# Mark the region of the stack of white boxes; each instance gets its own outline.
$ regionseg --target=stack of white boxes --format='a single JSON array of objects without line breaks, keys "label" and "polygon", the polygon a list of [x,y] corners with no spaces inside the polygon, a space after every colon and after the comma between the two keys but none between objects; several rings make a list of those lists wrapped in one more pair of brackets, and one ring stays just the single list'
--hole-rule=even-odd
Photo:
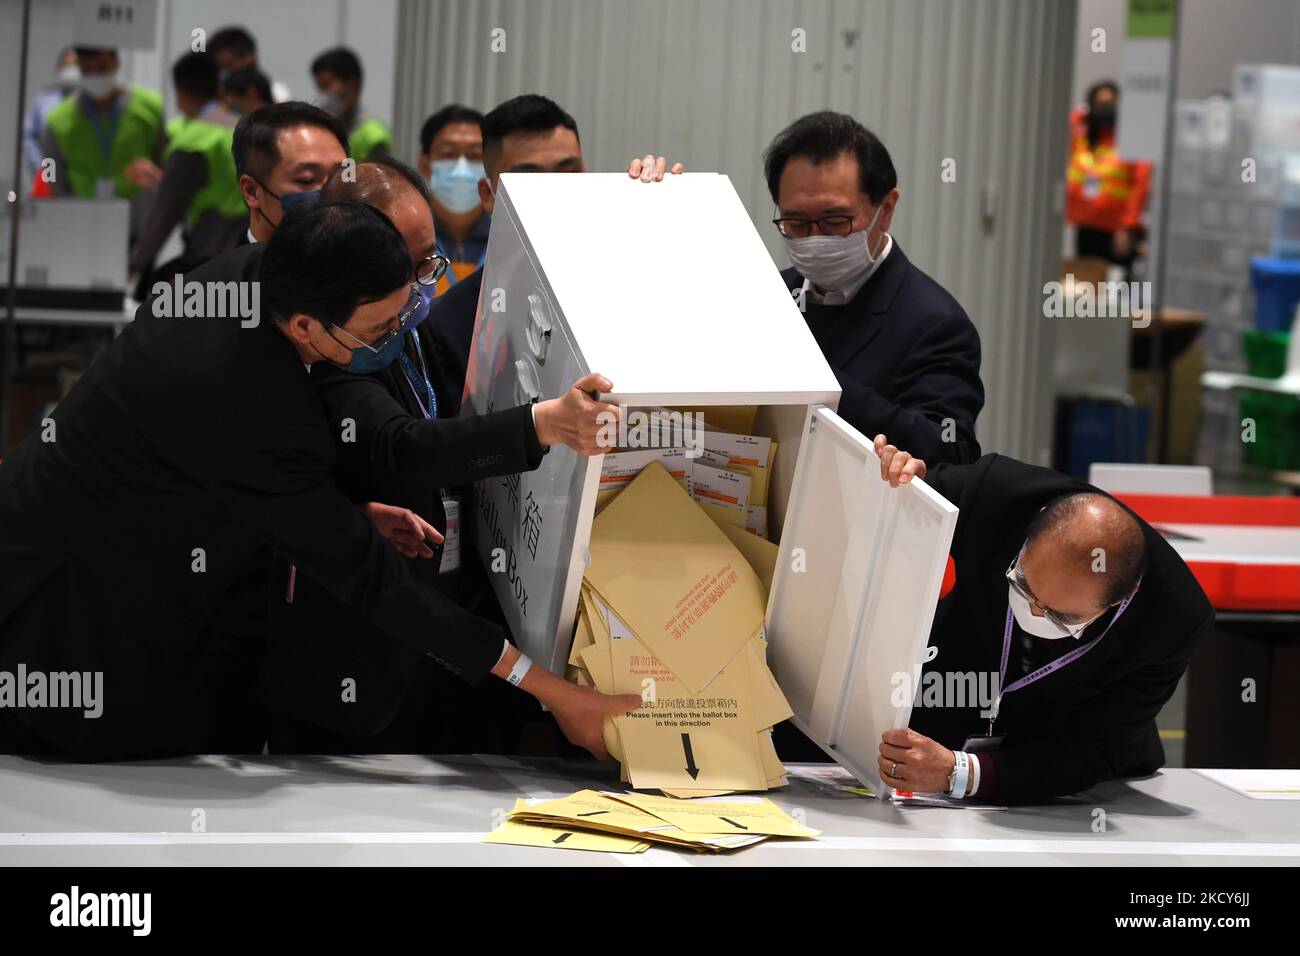
[{"label": "stack of white boxes", "polygon": [[[1171,193],[1168,274],[1165,298],[1168,305],[1203,312],[1207,321],[1203,336],[1206,369],[1239,372],[1247,371],[1241,335],[1254,324],[1254,304],[1250,281],[1250,258],[1289,252],[1300,256],[1300,67],[1240,64],[1234,72],[1233,95],[1177,104]],[[1242,442],[1228,439],[1237,432],[1238,392],[1206,390],[1203,394],[1198,461],[1222,468],[1239,464]]]}]

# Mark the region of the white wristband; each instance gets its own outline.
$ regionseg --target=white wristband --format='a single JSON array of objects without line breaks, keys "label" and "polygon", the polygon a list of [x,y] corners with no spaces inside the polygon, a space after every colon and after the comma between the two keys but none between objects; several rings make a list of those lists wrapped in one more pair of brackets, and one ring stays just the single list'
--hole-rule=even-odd
[{"label": "white wristband", "polygon": [[510,673],[507,677],[507,681],[514,686],[518,686],[526,676],[533,664],[532,660],[528,656],[521,653],[518,657]]},{"label": "white wristband", "polygon": [[975,754],[970,754],[969,759],[972,766],[971,777],[970,794],[973,795],[978,791],[980,783],[980,773],[981,771],[979,757]]},{"label": "white wristband", "polygon": [[954,752],[955,762],[953,783],[948,795],[960,798],[965,795],[969,776],[969,757],[965,752],[961,751]]}]

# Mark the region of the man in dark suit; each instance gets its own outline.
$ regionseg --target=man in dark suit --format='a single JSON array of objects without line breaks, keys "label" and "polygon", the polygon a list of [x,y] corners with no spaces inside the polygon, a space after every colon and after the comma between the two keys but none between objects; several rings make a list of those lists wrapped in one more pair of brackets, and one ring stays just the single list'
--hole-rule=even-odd
[{"label": "man in dark suit", "polygon": [[[229,556],[273,547],[386,633],[437,659],[471,684],[493,673],[545,702],[571,740],[603,756],[601,720],[639,704],[639,698],[594,695],[534,667],[505,641],[502,631],[412,578],[402,556],[333,481],[335,443],[309,373],[320,361],[355,369],[390,358],[420,300],[411,287],[411,264],[404,240],[383,215],[364,205],[340,202],[281,220],[271,242],[233,249],[187,277],[207,305],[199,318],[177,297],[156,295],[57,408],[50,428],[29,438],[0,468],[0,669],[49,675],[70,671],[102,674],[103,700],[98,718],[77,709],[33,706],[0,710],[0,749],[82,759],[113,759],[208,751],[214,734],[215,701],[234,691],[231,672],[220,665],[221,600],[245,569]],[[413,533],[437,538],[437,532],[420,526]]]},{"label": "man in dark suit", "polygon": [[824,111],[804,116],[779,133],[765,153],[765,174],[777,211],[776,223],[794,268],[782,272],[842,389],[838,413],[867,436],[881,432],[926,461],[964,463],[980,457],[974,424],[984,402],[978,333],[958,302],[910,261],[888,232],[899,197],[896,172],[886,149],[877,137],[848,115]]},{"label": "man in dark suit", "polygon": [[[440,369],[426,360],[431,352],[428,322],[416,315],[399,358],[383,369],[363,376],[326,366],[312,375],[337,440],[335,478],[352,500],[400,506],[453,537],[455,553],[412,562],[411,573],[481,617],[504,624],[484,570],[467,541],[471,481],[536,469],[550,443],[566,442],[583,454],[595,449],[582,445],[583,392],[609,384],[595,375],[591,383],[578,382],[566,397],[462,419],[441,417],[437,395],[444,393]],[[332,595],[327,587],[280,559],[273,570],[268,655],[262,678],[262,697],[276,716],[271,748],[284,752],[517,752],[524,716],[542,713],[505,687],[471,688],[383,632]],[[419,285],[431,289],[448,266],[437,252],[433,199],[422,175],[399,161],[387,157],[355,166],[352,176],[332,176],[322,191],[322,199],[365,202],[387,215],[404,239]],[[353,677],[356,694],[340,695],[340,680]]]},{"label": "man in dark suit", "polygon": [[1084,790],[1104,780],[1152,774],[1165,762],[1154,719],[1174,691],[1192,655],[1212,632],[1213,608],[1188,568],[1162,535],[1104,492],[1058,473],[991,453],[969,466],[931,466],[875,438],[883,477],[895,486],[919,476],[960,509],[951,551],[956,575],[952,589],[940,601],[929,642],[938,652],[921,677],[909,729],[885,733],[878,764],[886,782],[896,788],[1005,804],[1033,803]]}]

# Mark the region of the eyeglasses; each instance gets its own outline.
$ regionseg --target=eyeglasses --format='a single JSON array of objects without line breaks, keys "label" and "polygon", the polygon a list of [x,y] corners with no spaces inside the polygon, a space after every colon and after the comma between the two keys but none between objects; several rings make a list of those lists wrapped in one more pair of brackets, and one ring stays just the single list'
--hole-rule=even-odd
[{"label": "eyeglasses", "polygon": [[819,235],[842,236],[849,235],[853,230],[853,222],[867,207],[857,213],[829,215],[816,219],[808,219],[791,217],[771,219],[781,234],[789,238],[803,238],[811,235],[812,227],[816,225]]},{"label": "eyeglasses", "polygon": [[420,309],[423,304],[423,296],[416,284],[412,283],[410,287],[410,294],[406,303],[396,316],[397,326],[391,330],[384,333],[371,343],[364,342],[337,324],[331,323],[331,329],[337,329],[354,342],[357,346],[349,346],[342,342],[338,343],[345,348],[363,347],[374,353],[378,353],[394,339],[407,331],[411,319]]},{"label": "eyeglasses", "polygon": [[425,286],[433,286],[446,272],[450,265],[450,260],[444,256],[437,254],[425,258],[416,266],[415,271],[416,283]]},{"label": "eyeglasses", "polygon": [[1007,569],[1006,578],[1012,588],[1029,603],[1042,611],[1044,616],[1056,626],[1073,638],[1077,637],[1091,624],[1105,613],[1105,609],[1087,620],[1080,622],[1071,616],[1063,615],[1043,606],[1028,589],[1023,580],[1023,572],[1019,566],[1019,553]]}]

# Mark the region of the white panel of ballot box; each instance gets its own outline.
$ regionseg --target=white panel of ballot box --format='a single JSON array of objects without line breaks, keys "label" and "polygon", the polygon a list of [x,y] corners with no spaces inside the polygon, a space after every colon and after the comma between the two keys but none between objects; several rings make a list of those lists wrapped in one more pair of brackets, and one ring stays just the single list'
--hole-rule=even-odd
[{"label": "white panel of ballot box", "polygon": [[[622,174],[504,174],[500,177],[461,415],[477,414],[559,396],[589,370],[603,374],[615,387],[604,399],[637,411],[685,406],[758,406],[753,432],[778,442],[768,492],[768,535],[781,548],[766,619],[774,670],[803,730],[865,782],[875,780],[874,755],[881,730],[905,724],[911,708],[890,703],[890,673],[920,668],[957,510],[921,482],[892,491],[881,481],[870,441],[834,414],[840,388],[727,176],[690,172],[647,185]],[[533,472],[478,483],[472,510],[475,542],[518,645],[537,662],[562,674],[571,642],[601,473],[602,456],[586,458],[557,445]]]}]

